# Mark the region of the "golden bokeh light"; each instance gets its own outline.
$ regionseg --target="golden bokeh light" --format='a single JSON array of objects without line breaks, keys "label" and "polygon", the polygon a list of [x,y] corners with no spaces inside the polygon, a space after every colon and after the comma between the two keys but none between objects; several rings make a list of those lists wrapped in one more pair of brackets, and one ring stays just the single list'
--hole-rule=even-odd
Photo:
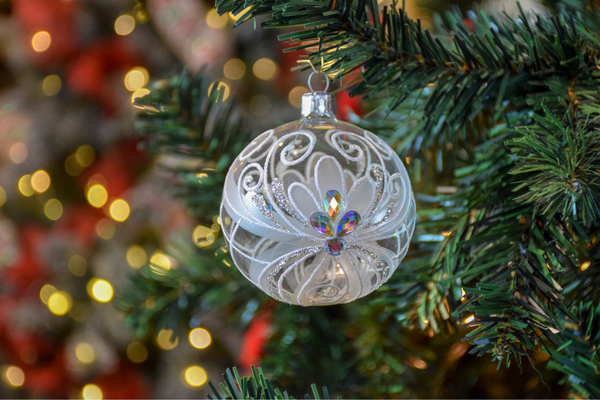
[{"label": "golden bokeh light", "polygon": [[32,175],[31,180],[31,184],[34,190],[38,192],[38,193],[42,193],[46,191],[50,186],[50,177],[46,171],[42,170],[38,170]]},{"label": "golden bokeh light", "polygon": [[31,42],[33,49],[37,52],[42,52],[46,50],[50,47],[51,41],[51,37],[49,33],[45,31],[40,31],[33,35],[32,42]]},{"label": "golden bokeh light", "polygon": [[126,88],[130,91],[136,91],[144,87],[148,83],[149,79],[149,73],[145,68],[141,67],[135,67],[128,72],[125,77],[124,82]]},{"label": "golden bokeh light", "polygon": [[116,33],[122,36],[128,35],[134,30],[135,26],[135,19],[130,15],[120,15],[115,21],[114,28]]},{"label": "golden bokeh light", "polygon": [[89,145],[85,144],[78,147],[74,154],[76,159],[77,163],[83,167],[87,167],[91,165],[95,158],[95,150]]},{"label": "golden bokeh light", "polygon": [[177,347],[179,340],[177,337],[172,341],[173,331],[168,329],[162,329],[158,334],[156,338],[156,342],[159,347],[164,350],[171,350]]},{"label": "golden bokeh light", "polygon": [[135,363],[140,363],[145,361],[148,357],[148,351],[145,345],[139,342],[131,342],[126,349],[126,353],[129,360]]},{"label": "golden bokeh light", "polygon": [[203,349],[208,347],[211,343],[211,336],[209,332],[205,329],[201,328],[197,328],[190,331],[189,338],[190,344],[194,347],[198,349]]},{"label": "golden bokeh light", "polygon": [[149,298],[150,299],[146,299],[145,304],[146,308],[149,309],[153,309],[155,307],[155,303],[154,300]]},{"label": "golden bokeh light", "polygon": [[464,320],[464,324],[467,324],[471,322],[475,319],[474,315],[472,315],[468,317]]},{"label": "golden bokeh light", "polygon": [[70,259],[68,263],[68,268],[71,273],[75,276],[80,277],[84,276],[87,271],[87,262],[82,256],[78,255],[73,255]]},{"label": "golden bokeh light", "polygon": [[49,284],[45,284],[40,291],[40,297],[41,301],[45,304],[48,304],[49,299],[52,294],[58,291],[57,290],[54,286],[53,286]]},{"label": "golden bokeh light", "polygon": [[148,259],[146,251],[142,247],[138,245],[133,245],[128,248],[126,255],[126,259],[129,266],[135,269],[139,269],[146,264]]},{"label": "golden bokeh light", "polygon": [[103,393],[101,389],[97,385],[93,384],[88,384],[83,387],[82,391],[82,395],[83,399],[88,400],[102,400],[103,398]]},{"label": "golden bokeh light", "polygon": [[167,270],[171,269],[172,265],[171,260],[167,255],[160,251],[155,251],[150,259],[150,266],[154,273],[161,275],[165,274]]},{"label": "golden bokeh light", "polygon": [[269,80],[274,79],[278,72],[278,67],[276,63],[272,60],[268,58],[261,58],[254,63],[253,68],[253,72],[256,77],[262,80]]},{"label": "golden bokeh light", "polygon": [[25,196],[31,196],[35,191],[31,183],[31,175],[28,174],[21,177],[18,183],[18,187],[20,192]]},{"label": "golden bokeh light", "polygon": [[116,232],[116,225],[111,219],[107,218],[102,218],[96,225],[96,232],[100,238],[105,239],[103,240],[108,240],[112,238]]},{"label": "golden bokeh light", "polygon": [[65,160],[65,169],[69,175],[73,176],[77,176],[83,171],[83,167],[78,163],[77,158],[75,154],[73,154],[68,156]]},{"label": "golden bokeh light", "polygon": [[48,307],[50,311],[54,314],[59,316],[64,315],[71,309],[72,305],[72,300],[70,295],[66,292],[62,291],[59,291],[52,294],[51,295],[48,300]]},{"label": "golden bokeh light", "polygon": [[28,155],[28,150],[25,144],[20,142],[19,142],[12,144],[9,150],[9,156],[12,161],[16,164],[20,164],[25,161]]},{"label": "golden bokeh light", "polygon": [[303,86],[297,86],[292,89],[289,93],[288,98],[290,104],[297,108],[300,108],[302,103],[302,98],[304,94],[309,92],[308,88],[307,88]]},{"label": "golden bokeh light", "polygon": [[94,349],[90,344],[84,342],[82,343],[78,343],[75,349],[75,353],[76,357],[81,363],[86,364],[90,364],[95,361],[96,357]]},{"label": "golden bokeh light", "polygon": [[589,261],[585,261],[587,262],[582,263],[580,267],[581,271],[585,271],[586,270],[591,266],[591,262]]},{"label": "golden bokeh light", "polygon": [[150,93],[150,90],[149,90],[145,88],[142,88],[137,90],[132,94],[131,100],[133,104],[136,98],[142,97]]},{"label": "golden bokeh light", "polygon": [[245,63],[241,60],[236,58],[232,58],[225,63],[223,69],[224,74],[228,79],[235,80],[241,79],[244,75],[246,71],[246,67]]},{"label": "golden bokeh light", "polygon": [[57,94],[60,90],[62,86],[61,78],[57,75],[48,75],[42,82],[42,88],[44,92],[47,96],[52,96]]},{"label": "golden bokeh light", "polygon": [[93,206],[99,208],[103,206],[106,202],[108,198],[108,194],[105,188],[100,184],[94,184],[88,189],[86,196],[89,203]]},{"label": "golden bokeh light", "polygon": [[117,199],[111,203],[109,210],[111,217],[115,220],[120,222],[125,221],[128,217],[130,213],[130,208],[127,202],[121,199]]},{"label": "golden bokeh light", "polygon": [[7,199],[6,191],[1,187],[0,188],[0,207],[4,205]]},{"label": "golden bokeh light", "polygon": [[206,383],[208,379],[208,376],[206,372],[202,367],[194,365],[187,368],[184,373],[185,381],[190,385],[196,387],[200,386]]},{"label": "golden bokeh light", "polygon": [[59,219],[63,213],[63,207],[62,203],[58,200],[54,198],[52,198],[45,203],[44,210],[45,214],[49,219],[54,221]]},{"label": "golden bokeh light", "polygon": [[88,285],[91,286],[89,292],[92,298],[99,302],[105,303],[110,301],[112,298],[114,293],[112,285],[108,281],[101,279],[94,278],[88,282]]},{"label": "golden bokeh light", "polygon": [[[215,81],[210,85],[207,93],[210,95],[212,91],[218,89],[220,92],[219,96],[217,100],[218,101],[223,101],[227,100],[230,94],[230,89],[228,85],[224,82],[222,81]],[[215,84],[217,84],[218,82],[218,85],[215,89]]]},{"label": "golden bokeh light", "polygon": [[216,9],[212,8],[206,15],[206,22],[208,26],[214,29],[221,29],[227,26],[229,22],[229,18],[225,15],[219,16],[219,15]]},{"label": "golden bokeh light", "polygon": [[202,225],[197,225],[192,234],[192,238],[194,243],[199,247],[206,247],[214,243],[215,237],[213,229],[207,227]]},{"label": "golden bokeh light", "polygon": [[2,377],[4,382],[10,386],[15,387],[19,387],[23,385],[25,380],[25,376],[23,370],[16,366],[4,366]]}]

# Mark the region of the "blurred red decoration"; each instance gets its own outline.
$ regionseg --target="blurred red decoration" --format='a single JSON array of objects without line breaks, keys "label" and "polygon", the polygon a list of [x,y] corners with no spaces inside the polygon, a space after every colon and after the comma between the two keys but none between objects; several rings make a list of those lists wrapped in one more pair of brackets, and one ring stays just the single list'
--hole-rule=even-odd
[{"label": "blurred red decoration", "polygon": [[263,349],[269,337],[271,324],[270,311],[264,311],[258,313],[253,319],[244,335],[242,345],[242,349],[239,356],[239,366],[243,369],[249,369],[253,365],[257,366],[263,354]]},{"label": "blurred red decoration", "polygon": [[94,383],[102,390],[103,398],[108,399],[143,399],[150,398],[151,395],[148,383],[142,377],[136,368],[131,363],[122,362],[116,370],[108,374],[103,375],[95,379]]},{"label": "blurred red decoration", "polygon": [[344,121],[348,121],[350,113],[356,114],[357,116],[362,117],[364,114],[364,109],[361,96],[350,97],[347,91],[343,90],[336,93],[336,104],[337,108],[336,117],[337,118]]}]

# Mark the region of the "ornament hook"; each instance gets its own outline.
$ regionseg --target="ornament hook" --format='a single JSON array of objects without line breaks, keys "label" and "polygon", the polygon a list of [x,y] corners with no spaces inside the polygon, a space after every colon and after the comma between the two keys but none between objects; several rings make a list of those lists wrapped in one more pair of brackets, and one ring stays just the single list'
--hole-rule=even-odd
[{"label": "ornament hook", "polygon": [[302,63],[308,63],[311,67],[313,70],[308,79],[308,85],[309,89],[311,92],[315,92],[313,88],[312,89],[311,80],[313,76],[313,75],[318,74],[317,75],[321,74],[325,76],[326,84],[326,88],[322,91],[325,92],[328,90],[330,81],[329,82],[329,78],[326,73],[323,72],[324,66],[324,57],[322,56],[320,57],[321,61],[321,65],[319,70],[316,69],[313,63],[310,59],[308,60],[300,60],[297,62]]}]

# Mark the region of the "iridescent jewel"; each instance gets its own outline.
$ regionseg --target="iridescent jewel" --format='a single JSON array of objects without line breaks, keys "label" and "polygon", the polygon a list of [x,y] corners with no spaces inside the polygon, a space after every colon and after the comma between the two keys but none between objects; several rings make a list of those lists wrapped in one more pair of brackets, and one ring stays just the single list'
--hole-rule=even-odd
[{"label": "iridescent jewel", "polygon": [[333,231],[331,227],[331,221],[328,215],[324,213],[320,212],[314,212],[310,218],[310,222],[314,229],[321,234],[328,236],[333,236]]},{"label": "iridescent jewel", "polygon": [[346,246],[344,239],[336,237],[328,240],[325,247],[327,252],[331,255],[333,256],[337,256],[339,255],[345,250]]},{"label": "iridescent jewel", "polygon": [[326,191],[326,195],[324,201],[324,206],[327,213],[333,222],[334,221],[341,208],[341,204],[342,196],[338,191],[334,190]]},{"label": "iridescent jewel", "polygon": [[348,234],[355,230],[358,225],[360,221],[360,215],[355,211],[348,211],[342,218],[338,226],[337,231],[337,236],[343,236]]}]

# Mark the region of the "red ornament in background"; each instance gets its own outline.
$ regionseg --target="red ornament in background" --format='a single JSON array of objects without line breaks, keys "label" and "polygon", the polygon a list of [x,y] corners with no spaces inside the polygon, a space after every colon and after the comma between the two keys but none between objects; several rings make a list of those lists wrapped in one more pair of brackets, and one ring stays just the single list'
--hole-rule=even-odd
[{"label": "red ornament in background", "polygon": [[356,114],[357,116],[362,117],[364,114],[364,109],[361,96],[350,97],[346,90],[342,90],[335,95],[336,99],[336,103],[337,109],[336,114],[336,118],[344,121],[348,121],[350,113]]},{"label": "red ornament in background", "polygon": [[[13,297],[19,297],[27,291],[34,282],[44,278],[47,274],[47,269],[37,255],[37,251],[46,240],[46,235],[45,228],[37,225],[24,225],[19,231],[19,237],[20,253],[14,265],[4,270],[0,277],[3,284],[11,288]],[[37,298],[39,288],[33,288],[33,292]]]},{"label": "red ornament in background", "polygon": [[148,384],[135,367],[131,363],[121,362],[116,370],[108,374],[103,375],[94,380],[94,383],[102,390],[103,398],[110,399],[146,399],[151,397],[150,389]]},{"label": "red ornament in background", "polygon": [[243,369],[249,370],[252,365],[258,365],[263,353],[263,349],[270,335],[271,319],[271,307],[268,308],[256,314],[250,323],[248,328],[243,337],[242,348],[239,357],[238,365]]}]

